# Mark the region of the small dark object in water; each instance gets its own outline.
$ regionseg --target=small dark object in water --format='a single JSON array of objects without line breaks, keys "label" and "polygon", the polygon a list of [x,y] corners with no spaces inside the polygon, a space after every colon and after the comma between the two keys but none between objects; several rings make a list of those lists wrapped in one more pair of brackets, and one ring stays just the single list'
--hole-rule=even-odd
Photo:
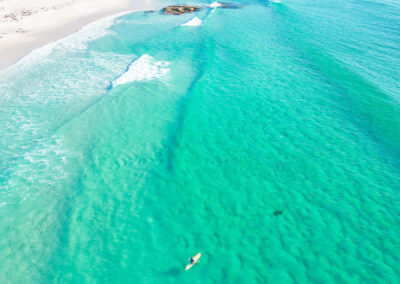
[{"label": "small dark object in water", "polygon": [[228,9],[237,9],[241,8],[241,4],[226,2],[218,2],[222,5],[219,7],[223,8]]},{"label": "small dark object in water", "polygon": [[283,211],[281,210],[275,210],[273,214],[276,216],[284,214],[283,213]]}]

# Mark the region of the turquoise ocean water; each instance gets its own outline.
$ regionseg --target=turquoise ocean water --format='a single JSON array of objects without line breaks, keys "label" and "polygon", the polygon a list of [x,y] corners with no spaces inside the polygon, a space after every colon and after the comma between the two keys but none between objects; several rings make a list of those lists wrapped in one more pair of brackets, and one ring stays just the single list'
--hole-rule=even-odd
[{"label": "turquoise ocean water", "polygon": [[[35,51],[2,73],[0,78],[0,283],[400,283],[400,3],[389,0],[321,0],[283,0],[279,2],[257,1],[238,2],[236,9],[207,6],[197,13],[178,16],[161,15],[159,11],[134,13],[99,21],[64,39]],[[201,262],[186,273],[183,269],[189,257],[202,251]],[[211,2],[189,2],[206,5]]]}]

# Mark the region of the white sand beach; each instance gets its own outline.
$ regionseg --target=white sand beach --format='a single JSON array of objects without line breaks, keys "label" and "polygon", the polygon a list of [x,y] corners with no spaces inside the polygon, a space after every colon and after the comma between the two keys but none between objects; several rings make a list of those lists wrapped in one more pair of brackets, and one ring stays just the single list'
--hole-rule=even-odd
[{"label": "white sand beach", "polygon": [[104,17],[110,15],[125,11],[147,9],[151,7],[149,1],[141,1],[140,4],[129,0],[26,0],[0,0],[0,70],[14,63],[31,51],[50,42],[64,37],[78,30],[83,26],[91,22]]}]

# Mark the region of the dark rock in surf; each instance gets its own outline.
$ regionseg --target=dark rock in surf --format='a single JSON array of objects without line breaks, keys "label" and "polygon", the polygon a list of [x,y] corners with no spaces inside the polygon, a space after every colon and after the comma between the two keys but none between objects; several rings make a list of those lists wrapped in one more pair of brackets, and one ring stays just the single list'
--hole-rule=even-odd
[{"label": "dark rock in surf", "polygon": [[237,3],[223,2],[217,2],[222,5],[218,7],[221,7],[219,8],[230,9],[240,9],[242,5]]},{"label": "dark rock in surf", "polygon": [[170,6],[163,8],[162,12],[164,13],[162,14],[173,15],[180,15],[186,13],[191,13],[202,9],[202,7],[196,6],[178,5],[174,5],[176,6]]}]

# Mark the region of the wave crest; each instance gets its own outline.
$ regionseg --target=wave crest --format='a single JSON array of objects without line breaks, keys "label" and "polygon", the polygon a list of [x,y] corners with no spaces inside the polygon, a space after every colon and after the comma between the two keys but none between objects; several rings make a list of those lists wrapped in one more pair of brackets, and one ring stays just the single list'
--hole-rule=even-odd
[{"label": "wave crest", "polygon": [[224,5],[221,3],[216,1],[212,3],[208,6],[211,8],[223,7],[222,6]]},{"label": "wave crest", "polygon": [[194,17],[194,18],[183,24],[180,26],[200,26],[202,24],[202,20],[197,17]]},{"label": "wave crest", "polygon": [[124,73],[112,82],[111,85],[113,87],[130,82],[137,81],[146,81],[159,78],[165,75],[170,71],[167,67],[170,63],[166,61],[156,61],[154,58],[147,54],[144,54],[129,65],[126,72]]}]

